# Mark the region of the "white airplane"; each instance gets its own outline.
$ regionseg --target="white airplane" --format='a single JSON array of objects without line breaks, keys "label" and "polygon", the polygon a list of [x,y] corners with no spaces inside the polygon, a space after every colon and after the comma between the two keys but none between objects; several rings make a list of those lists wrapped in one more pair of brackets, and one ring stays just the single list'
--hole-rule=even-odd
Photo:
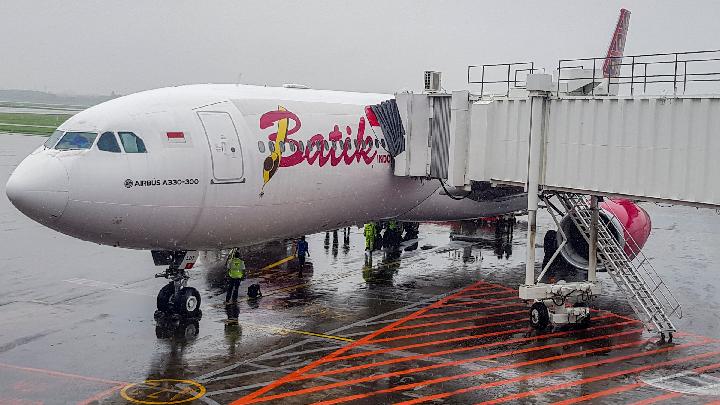
[{"label": "white airplane", "polygon": [[441,193],[439,180],[395,177],[390,167],[392,160],[376,119],[369,106],[394,98],[390,95],[313,90],[296,86],[277,88],[229,84],[221,85],[208,84],[163,88],[121,97],[84,110],[63,123],[47,140],[19,164],[6,185],[7,196],[18,209],[32,219],[52,229],[83,240],[117,247],[152,250],[156,265],[170,266],[162,275],[173,280],[158,295],[158,310],[174,309],[184,315],[197,314],[201,298],[195,289],[186,286],[186,270],[192,267],[199,251],[224,249],[297,236],[390,218],[402,221],[438,221],[470,219],[519,211],[526,207],[526,195],[516,188],[477,194],[475,199],[454,200]]}]

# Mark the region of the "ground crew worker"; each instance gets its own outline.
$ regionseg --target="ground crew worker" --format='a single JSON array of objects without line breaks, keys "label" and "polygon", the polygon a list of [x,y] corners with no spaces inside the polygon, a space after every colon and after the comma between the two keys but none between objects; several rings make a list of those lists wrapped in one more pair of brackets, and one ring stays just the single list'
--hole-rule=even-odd
[{"label": "ground crew worker", "polygon": [[387,247],[395,247],[399,245],[398,225],[395,220],[390,220],[388,223],[388,227],[386,233],[386,237],[389,236],[388,240],[386,242]]},{"label": "ground crew worker", "polygon": [[374,222],[370,222],[365,224],[364,229],[364,234],[366,241],[366,251],[373,251],[375,246],[375,237],[376,231]]},{"label": "ground crew worker", "polygon": [[296,250],[296,254],[298,258],[299,264],[299,272],[302,273],[306,260],[306,255],[309,256],[309,247],[308,243],[305,239],[305,236],[302,236],[297,244]]},{"label": "ground crew worker", "polygon": [[228,261],[228,279],[229,277],[228,287],[226,295],[226,305],[237,303],[238,292],[240,284],[245,275],[245,264],[243,260],[239,258],[237,250],[233,250]]}]

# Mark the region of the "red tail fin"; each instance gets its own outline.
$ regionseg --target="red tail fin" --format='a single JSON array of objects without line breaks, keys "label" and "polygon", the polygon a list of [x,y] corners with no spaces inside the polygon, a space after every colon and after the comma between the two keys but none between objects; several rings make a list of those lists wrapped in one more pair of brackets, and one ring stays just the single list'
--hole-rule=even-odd
[{"label": "red tail fin", "polygon": [[617,24],[611,41],[603,67],[603,76],[606,78],[619,76],[622,59],[630,18],[630,11],[625,8],[621,9]]}]

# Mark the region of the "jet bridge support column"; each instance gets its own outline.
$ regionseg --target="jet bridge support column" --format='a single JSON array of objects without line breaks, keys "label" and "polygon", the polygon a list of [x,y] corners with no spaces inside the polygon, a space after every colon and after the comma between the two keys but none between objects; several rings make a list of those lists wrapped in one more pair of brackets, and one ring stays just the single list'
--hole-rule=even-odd
[{"label": "jet bridge support column", "polygon": [[527,186],[528,200],[528,240],[525,285],[533,285],[535,281],[535,248],[537,232],[536,222],[539,199],[538,195],[543,163],[543,143],[545,131],[546,104],[550,89],[545,86],[547,81],[551,86],[551,75],[529,75],[527,81],[527,87],[530,92],[531,109],[530,120],[530,133]]}]

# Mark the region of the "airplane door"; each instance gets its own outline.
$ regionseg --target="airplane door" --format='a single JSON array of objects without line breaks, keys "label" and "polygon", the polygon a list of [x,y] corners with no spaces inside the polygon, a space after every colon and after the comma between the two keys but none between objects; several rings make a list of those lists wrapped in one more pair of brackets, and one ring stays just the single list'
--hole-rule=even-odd
[{"label": "airplane door", "polygon": [[242,150],[236,128],[230,115],[225,112],[197,112],[204,128],[211,154],[213,173],[215,180],[223,182],[240,182],[244,181],[243,174],[244,174]]}]

